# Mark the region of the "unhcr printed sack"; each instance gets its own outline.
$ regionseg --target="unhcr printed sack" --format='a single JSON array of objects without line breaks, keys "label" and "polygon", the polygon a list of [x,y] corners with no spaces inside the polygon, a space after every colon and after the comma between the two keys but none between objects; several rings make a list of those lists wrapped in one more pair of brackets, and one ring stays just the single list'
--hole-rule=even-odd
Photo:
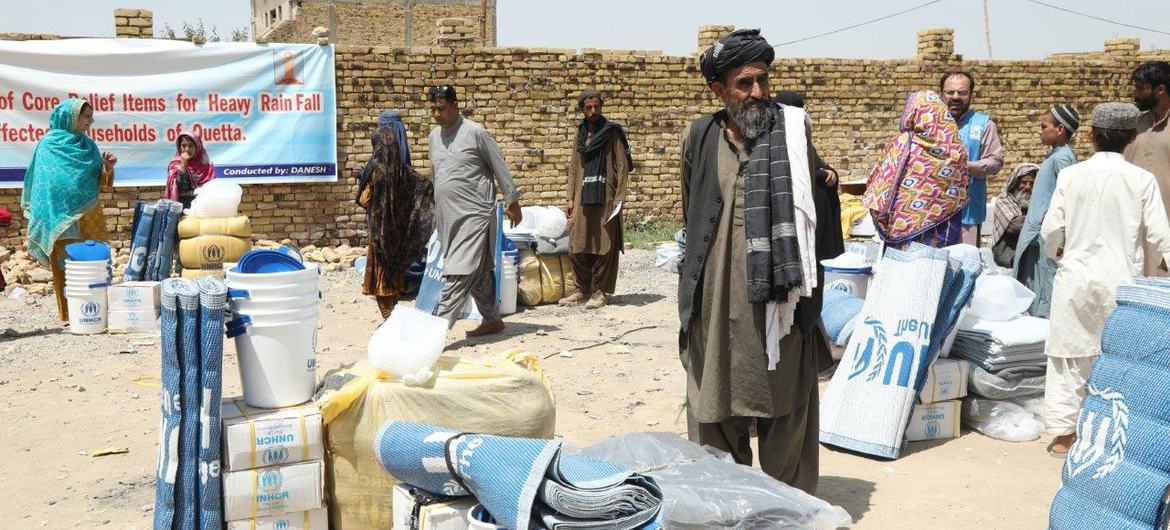
[{"label": "unhcr printed sack", "polygon": [[1117,287],[1117,307],[1108,318],[1103,333],[1101,355],[1093,367],[1077,428],[1078,439],[1069,452],[1062,472],[1062,486],[1055,496],[1050,512],[1049,530],[1129,530],[1161,528],[1169,514],[1159,512],[1170,482],[1170,384],[1170,288],[1166,280],[1138,278],[1135,285]]},{"label": "unhcr printed sack", "polygon": [[921,247],[906,251],[888,249],[879,265],[858,321],[840,364],[826,390],[821,403],[820,442],[884,458],[897,458],[902,451],[906,426],[918,392],[919,377],[929,369],[933,332],[948,269],[948,252],[938,249]]}]

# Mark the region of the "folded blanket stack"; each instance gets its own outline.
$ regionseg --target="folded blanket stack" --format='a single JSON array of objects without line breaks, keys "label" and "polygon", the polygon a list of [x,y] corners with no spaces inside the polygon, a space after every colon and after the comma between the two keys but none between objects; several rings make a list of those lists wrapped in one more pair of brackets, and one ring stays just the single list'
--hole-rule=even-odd
[{"label": "folded blanket stack", "polygon": [[1000,322],[984,320],[968,316],[959,321],[959,330],[950,354],[954,356],[966,359],[988,371],[995,372],[1006,369],[1030,366],[1045,366],[1046,358],[1044,354],[1045,342],[1049,332],[1049,322],[1045,319],[1028,316],[1019,316],[1012,320]]}]

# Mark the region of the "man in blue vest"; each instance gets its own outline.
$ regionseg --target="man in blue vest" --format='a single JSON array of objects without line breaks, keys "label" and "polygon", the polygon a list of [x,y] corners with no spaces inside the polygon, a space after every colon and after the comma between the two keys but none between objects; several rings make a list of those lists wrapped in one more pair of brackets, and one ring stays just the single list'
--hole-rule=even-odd
[{"label": "man in blue vest", "polygon": [[970,72],[950,68],[939,80],[939,89],[950,112],[957,121],[960,128],[960,136],[968,149],[968,172],[970,177],[968,187],[968,203],[962,213],[962,238],[964,243],[979,246],[980,228],[986,217],[987,191],[987,181],[1000,170],[1003,164],[1003,149],[995,123],[988,114],[970,110],[976,80]]}]

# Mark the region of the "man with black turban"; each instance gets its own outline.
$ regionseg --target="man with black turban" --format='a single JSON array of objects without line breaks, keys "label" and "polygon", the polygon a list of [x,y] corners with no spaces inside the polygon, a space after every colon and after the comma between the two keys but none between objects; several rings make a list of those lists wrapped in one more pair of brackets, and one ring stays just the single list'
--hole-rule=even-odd
[{"label": "man with black turban", "polygon": [[800,108],[773,104],[769,97],[769,67],[775,52],[757,30],[738,30],[720,40],[700,57],[701,73],[725,109],[690,123],[682,136],[682,192],[687,254],[680,266],[679,302],[680,322],[680,357],[687,374],[688,431],[692,441],[730,452],[739,463],[751,465],[750,431],[753,425],[758,435],[760,467],[769,475],[813,494],[818,478],[818,422],[817,373],[827,348],[817,347],[820,306],[816,250],[815,157],[804,112]]},{"label": "man with black turban", "polygon": [[577,292],[560,300],[559,305],[576,305],[584,303],[586,309],[598,309],[606,305],[607,296],[614,294],[618,272],[619,253],[624,251],[620,209],[627,190],[628,176],[632,163],[629,145],[622,126],[602,115],[603,98],[597,90],[589,89],[582,92],[577,102],[584,118],[578,125],[572,160],[569,167],[569,181],[567,191],[567,206],[570,259],[573,265]]}]

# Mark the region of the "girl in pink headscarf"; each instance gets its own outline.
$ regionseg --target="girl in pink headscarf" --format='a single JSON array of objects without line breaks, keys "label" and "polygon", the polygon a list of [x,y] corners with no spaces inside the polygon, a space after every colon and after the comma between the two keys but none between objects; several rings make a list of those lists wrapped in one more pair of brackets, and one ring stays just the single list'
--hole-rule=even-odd
[{"label": "girl in pink headscarf", "polygon": [[184,208],[190,208],[195,194],[195,190],[215,178],[215,167],[210,160],[199,135],[195,133],[182,133],[176,142],[176,152],[168,167],[168,174],[164,195],[166,199],[182,202]]}]

